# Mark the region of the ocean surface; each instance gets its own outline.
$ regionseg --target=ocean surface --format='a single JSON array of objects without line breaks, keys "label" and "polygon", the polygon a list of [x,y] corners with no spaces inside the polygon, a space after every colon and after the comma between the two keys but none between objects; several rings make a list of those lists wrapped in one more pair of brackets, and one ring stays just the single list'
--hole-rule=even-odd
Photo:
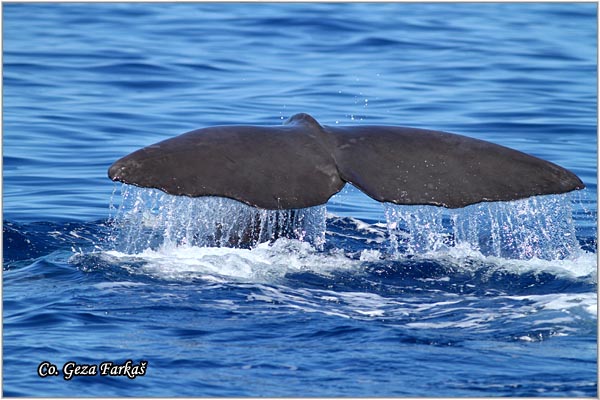
[{"label": "ocean surface", "polygon": [[[597,397],[597,4],[589,3],[442,4],[438,3],[340,4],[4,3],[3,20],[3,396],[236,396],[586,396]],[[236,201],[216,198],[178,198],[156,191],[115,184],[106,177],[110,163],[134,150],[196,128],[220,124],[279,124],[297,112],[311,113],[322,125],[389,124],[449,131],[494,142],[552,161],[576,173],[588,187],[580,192],[505,203],[492,203],[451,211],[428,206],[384,206],[349,186],[323,206],[303,210],[302,240],[284,238],[235,249],[214,235],[215,225],[231,227],[254,211]],[[113,375],[101,375],[101,365],[113,365]],[[278,215],[264,212],[259,216],[267,222]],[[72,377],[73,363],[81,366]]]}]

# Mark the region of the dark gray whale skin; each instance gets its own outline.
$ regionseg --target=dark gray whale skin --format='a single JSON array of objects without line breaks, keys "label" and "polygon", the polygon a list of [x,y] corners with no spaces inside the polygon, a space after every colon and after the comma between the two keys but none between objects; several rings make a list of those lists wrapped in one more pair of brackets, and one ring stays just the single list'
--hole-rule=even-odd
[{"label": "dark gray whale skin", "polygon": [[195,130],[140,149],[116,161],[107,171],[110,179],[142,187],[156,188],[173,195],[192,196],[218,196],[231,198],[255,207],[266,209],[297,209],[324,204],[348,182],[377,201],[409,205],[432,205],[450,208],[458,208],[481,202],[515,200],[537,195],[564,193],[586,187],[576,175],[557,165],[512,149],[485,141],[445,132],[394,126],[322,126],[310,115],[301,113],[290,117],[282,126],[217,126]]}]

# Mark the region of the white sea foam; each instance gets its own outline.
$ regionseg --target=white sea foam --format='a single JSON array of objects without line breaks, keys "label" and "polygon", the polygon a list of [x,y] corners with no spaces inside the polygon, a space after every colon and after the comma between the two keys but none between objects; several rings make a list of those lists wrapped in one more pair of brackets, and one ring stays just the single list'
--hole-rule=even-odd
[{"label": "white sea foam", "polygon": [[481,251],[473,249],[469,244],[464,243],[454,247],[435,251],[429,251],[419,255],[401,254],[396,253],[394,257],[399,260],[407,258],[414,260],[436,260],[460,268],[478,268],[483,265],[515,273],[546,272],[563,277],[579,278],[586,277],[593,283],[597,283],[597,273],[598,259],[597,254],[584,251],[580,249],[572,253],[569,258],[557,260],[547,260],[534,257],[530,259],[509,259],[493,255],[484,255]]},{"label": "white sea foam", "polygon": [[518,321],[529,317],[534,314],[539,315],[546,311],[561,311],[560,317],[555,314],[550,318],[524,322],[524,329],[534,329],[542,323],[554,327],[552,335],[566,335],[574,329],[569,326],[579,321],[596,318],[595,310],[597,301],[595,293],[579,294],[551,294],[539,296],[501,296],[495,301],[496,307],[490,307],[488,303],[477,305],[478,299],[459,296],[444,295],[436,300],[427,302],[421,297],[409,297],[403,298],[383,296],[376,294],[351,291],[347,292],[338,292],[323,290],[293,289],[282,287],[259,286],[252,287],[256,291],[246,299],[250,302],[268,303],[273,308],[301,310],[307,312],[317,312],[340,317],[356,319],[379,319],[387,321],[403,321],[402,327],[418,329],[467,329],[482,333],[490,330],[492,325],[507,321]]},{"label": "white sea foam", "polygon": [[103,282],[93,285],[96,288],[100,290],[112,290],[122,288],[127,288],[139,286],[145,286],[146,284],[141,282],[125,281],[120,281],[118,282]]},{"label": "white sea foam", "polygon": [[531,307],[537,310],[555,310],[571,313],[574,311],[581,310],[593,316],[597,316],[597,294],[592,292],[586,293],[557,293],[541,295],[507,296],[506,298],[532,303]]},{"label": "white sea foam", "polygon": [[[552,293],[554,294],[515,296],[500,296],[494,301],[495,307],[481,307],[471,306],[467,308],[460,306],[464,302],[442,302],[432,303],[413,311],[418,312],[422,315],[421,320],[407,323],[406,327],[422,329],[440,329],[455,328],[468,329],[476,331],[486,331],[491,324],[501,321],[510,321],[513,326],[516,321],[528,319],[535,314],[537,319],[525,321],[524,326],[533,329],[542,326],[549,326],[553,327],[552,335],[566,335],[574,329],[570,325],[586,320],[597,318],[596,310],[597,300],[596,293]],[[540,339],[529,336],[524,336],[517,339],[527,341],[536,341]],[[550,313],[547,318],[543,317],[544,312],[560,311],[560,314]],[[452,321],[444,317],[452,314]],[[457,320],[456,316],[461,316]]]},{"label": "white sea foam", "polygon": [[[402,258],[386,255],[376,250],[363,250],[358,258],[352,257],[337,249],[326,252],[320,251],[309,243],[293,239],[282,238],[270,243],[262,243],[251,249],[220,247],[203,247],[184,245],[163,245],[155,249],[148,248],[137,254],[130,254],[114,250],[104,252],[105,256],[113,257],[117,263],[128,269],[133,261],[141,261],[141,269],[146,273],[167,279],[188,279],[201,276],[205,279],[227,279],[262,282],[278,280],[289,273],[308,272],[327,275],[335,271],[348,271],[352,273],[360,273],[368,265],[390,259],[402,261]],[[582,278],[591,283],[597,283],[597,259],[595,254],[581,252],[578,257],[568,259],[551,261],[534,258],[529,260],[509,260],[499,257],[484,255],[467,247],[460,246],[446,251],[431,252],[424,255],[409,257],[412,262],[432,260],[442,263],[451,267],[449,275],[432,278],[418,278],[423,281],[447,282],[451,280],[452,268],[458,271],[485,268],[490,273],[494,271],[504,271],[518,274],[548,272],[560,277],[576,279]]]},{"label": "white sea foam", "polygon": [[272,243],[262,243],[251,249],[246,249],[222,247],[204,247],[181,245],[164,245],[155,250],[148,249],[133,255],[115,250],[104,252],[109,256],[117,259],[119,264],[126,266],[132,262],[140,262],[140,271],[166,279],[189,279],[193,277],[202,277],[213,276],[240,281],[264,282],[277,280],[289,273],[309,271],[325,274],[334,270],[355,269],[360,266],[360,261],[354,260],[340,253],[326,253],[320,252],[309,243],[298,240],[281,238]]},{"label": "white sea foam", "polygon": [[[480,296],[432,291],[423,296],[415,293],[404,296],[365,291],[289,287],[285,279],[286,274],[310,272],[326,277],[331,273],[343,271],[345,276],[361,276],[366,261],[350,257],[339,252],[327,253],[317,250],[309,244],[298,240],[279,239],[272,243],[263,243],[251,249],[183,246],[164,246],[156,250],[148,249],[135,255],[114,251],[104,252],[102,256],[131,273],[148,275],[159,279],[188,282],[195,279],[204,280],[203,288],[212,287],[217,288],[232,283],[248,292],[243,301],[216,300],[215,307],[243,312],[246,307],[255,310],[262,305],[271,311],[318,313],[339,318],[396,322],[409,329],[463,329],[484,333],[502,321],[518,323],[522,322],[527,334],[514,335],[516,339],[538,341],[536,326],[543,330],[552,325],[552,335],[568,335],[572,325],[595,318],[597,301],[596,293],[559,293],[514,296],[498,294],[492,305]],[[515,271],[528,271],[538,268],[545,269],[550,262],[543,260],[513,260],[508,265],[504,259],[502,268]],[[111,290],[126,288],[129,282],[113,282],[96,285],[98,289]],[[452,275],[441,277],[440,281],[450,283]],[[462,266],[462,268],[478,268],[476,264]],[[536,315],[536,319],[530,320],[532,315]]]}]

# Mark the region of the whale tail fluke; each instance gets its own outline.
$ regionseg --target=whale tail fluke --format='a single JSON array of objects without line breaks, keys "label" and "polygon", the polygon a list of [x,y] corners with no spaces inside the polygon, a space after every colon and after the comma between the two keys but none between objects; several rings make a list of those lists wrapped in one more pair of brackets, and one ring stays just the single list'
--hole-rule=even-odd
[{"label": "whale tail fluke", "polygon": [[271,209],[296,209],[324,204],[348,182],[378,201],[400,204],[431,205],[456,208],[487,201],[508,201],[538,195],[563,193],[586,187],[576,175],[555,164],[500,145],[464,136],[444,132],[392,126],[322,126],[308,114],[297,114],[280,126],[219,126],[195,130],[141,149],[115,162],[108,170],[109,177],[114,180],[142,187],[157,188],[170,194],[188,196],[216,196],[232,198],[258,208]]}]

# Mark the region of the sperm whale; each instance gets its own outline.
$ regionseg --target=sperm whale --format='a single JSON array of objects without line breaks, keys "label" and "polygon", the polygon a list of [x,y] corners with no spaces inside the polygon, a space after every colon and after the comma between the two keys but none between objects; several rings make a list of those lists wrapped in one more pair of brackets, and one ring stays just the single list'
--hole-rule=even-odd
[{"label": "sperm whale", "polygon": [[377,201],[408,205],[431,205],[452,208],[458,208],[481,202],[508,201],[539,195],[563,193],[584,188],[583,182],[573,173],[551,162],[490,142],[447,132],[395,126],[327,126],[319,124],[312,116],[300,112],[278,126],[231,125],[202,128],[147,146],[120,159],[110,166],[108,173],[109,179],[141,187],[155,188],[176,196],[217,196],[231,198],[258,208],[274,210],[297,209],[324,204],[348,182]]}]

